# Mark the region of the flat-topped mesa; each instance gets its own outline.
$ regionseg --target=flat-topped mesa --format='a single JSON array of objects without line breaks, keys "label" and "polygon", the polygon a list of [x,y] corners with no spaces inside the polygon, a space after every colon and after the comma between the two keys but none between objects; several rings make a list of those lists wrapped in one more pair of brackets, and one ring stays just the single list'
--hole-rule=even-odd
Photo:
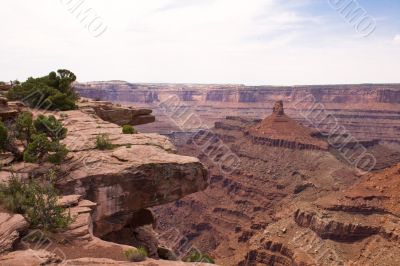
[{"label": "flat-topped mesa", "polygon": [[317,131],[303,126],[299,124],[294,120],[285,114],[282,101],[277,101],[274,106],[272,114],[263,120],[258,124],[249,128],[248,131],[249,135],[252,139],[253,143],[259,144],[297,149],[307,149],[328,150],[328,144],[323,140],[316,138]]}]

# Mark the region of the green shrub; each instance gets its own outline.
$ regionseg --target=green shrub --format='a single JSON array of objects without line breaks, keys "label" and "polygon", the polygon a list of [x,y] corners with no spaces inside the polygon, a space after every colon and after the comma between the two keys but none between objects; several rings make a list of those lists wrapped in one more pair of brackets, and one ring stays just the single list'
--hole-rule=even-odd
[{"label": "green shrub", "polygon": [[32,113],[28,112],[23,112],[17,117],[15,125],[16,131],[16,136],[18,139],[26,141],[28,143],[30,143],[32,135],[34,132],[33,121],[33,117]]},{"label": "green shrub", "polygon": [[41,134],[33,135],[32,138],[32,142],[28,144],[26,149],[25,150],[23,155],[23,159],[25,162],[36,163],[43,161],[43,158],[47,155],[50,150],[51,146],[51,142],[50,141],[45,134]]},{"label": "green shrub", "polygon": [[45,161],[49,161],[56,164],[60,164],[65,158],[69,151],[64,145],[59,143],[59,141],[50,141],[46,134],[42,133],[43,134],[32,135],[32,142],[28,144],[28,145],[24,152],[23,156],[23,160],[26,162],[35,163],[39,163]]},{"label": "green shrub", "polygon": [[30,224],[31,228],[35,228],[42,229],[46,231],[52,231],[60,229],[65,229],[73,220],[70,215],[65,214],[65,209],[57,205],[57,202],[59,195],[54,185],[55,179],[55,174],[52,170],[45,177],[40,180],[35,180],[31,179],[27,181],[23,181],[13,175],[11,181],[6,185],[0,184],[0,202],[10,211],[22,214]]},{"label": "green shrub", "polygon": [[8,131],[6,127],[2,121],[0,121],[0,150],[4,150],[7,144],[8,140]]},{"label": "green shrub", "polygon": [[67,133],[67,129],[63,127],[61,123],[52,115],[48,116],[40,115],[34,120],[32,114],[28,112],[23,112],[18,117],[15,124],[16,134],[18,139],[26,141],[26,148],[23,154],[23,160],[27,162],[36,163],[47,161],[58,164],[64,160],[68,152],[67,148],[63,145],[59,143],[59,140],[65,138]]},{"label": "green shrub", "polygon": [[55,164],[59,164],[62,163],[65,159],[69,151],[66,147],[65,145],[61,144],[57,141],[51,143],[51,146],[48,157],[48,161]]},{"label": "green shrub", "polygon": [[136,134],[137,132],[133,126],[131,125],[124,125],[122,128],[122,133],[125,134]]},{"label": "green shrub", "polygon": [[52,72],[48,75],[43,77],[35,78],[30,77],[24,82],[15,86],[8,91],[7,96],[10,100],[21,100],[30,107],[53,110],[62,110],[60,111],[75,109],[78,97],[72,86],[73,82],[76,80],[76,76],[72,72],[62,69],[56,72]]},{"label": "green shrub", "polygon": [[37,133],[44,133],[54,141],[57,141],[65,138],[67,133],[67,129],[63,127],[62,123],[57,120],[53,115],[48,116],[48,117],[44,115],[39,115],[35,121],[33,123],[35,129]]},{"label": "green shrub", "polygon": [[135,250],[136,249],[129,249],[125,251],[124,250],[124,255],[128,261],[135,262],[139,262],[143,261],[148,257],[148,253],[146,249],[143,247],[139,247]]},{"label": "green shrub", "polygon": [[101,134],[96,137],[96,148],[102,150],[110,150],[114,148],[114,146],[109,139],[109,138],[107,134]]},{"label": "green shrub", "polygon": [[193,252],[183,260],[186,262],[199,262],[206,263],[215,264],[215,262],[209,255],[201,253],[202,252],[197,251],[193,251]]}]

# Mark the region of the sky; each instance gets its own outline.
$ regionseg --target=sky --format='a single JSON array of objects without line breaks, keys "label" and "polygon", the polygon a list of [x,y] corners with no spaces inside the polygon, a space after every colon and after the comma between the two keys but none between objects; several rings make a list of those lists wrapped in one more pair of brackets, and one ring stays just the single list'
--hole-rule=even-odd
[{"label": "sky", "polygon": [[396,0],[116,0],[112,1],[98,0],[2,0],[0,20],[0,81],[18,80],[22,81],[31,76],[41,76],[60,68],[68,69],[74,72],[80,81],[123,80],[131,82],[170,83],[227,83],[253,85],[293,85],[316,84],[371,83],[400,83],[400,1]]}]

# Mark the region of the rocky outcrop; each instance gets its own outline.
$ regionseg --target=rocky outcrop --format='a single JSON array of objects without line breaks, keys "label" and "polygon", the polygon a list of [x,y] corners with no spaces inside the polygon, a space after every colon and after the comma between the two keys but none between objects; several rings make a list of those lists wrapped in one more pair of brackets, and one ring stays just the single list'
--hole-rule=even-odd
[{"label": "rocky outcrop", "polygon": [[323,218],[319,217],[315,212],[306,212],[299,210],[297,210],[294,215],[295,222],[300,226],[309,228],[319,235],[322,239],[330,239],[338,241],[346,241],[351,242],[360,240],[379,233],[380,229],[379,227],[359,224],[350,222],[342,221],[336,221],[335,219]]},{"label": "rocky outcrop", "polygon": [[69,196],[64,196],[59,199],[59,205],[67,209],[66,211],[73,219],[73,221],[68,227],[65,231],[59,234],[59,238],[61,238],[65,241],[71,242],[92,241],[94,238],[93,234],[93,230],[92,213],[97,204],[88,200],[81,199],[81,195],[67,195]]},{"label": "rocky outcrop", "polygon": [[[52,236],[58,241],[49,248],[67,253],[67,258],[82,257],[90,257],[116,259],[123,258],[123,251],[130,248],[135,249],[130,245],[144,246],[148,249],[149,255],[158,258],[159,250],[167,259],[169,250],[159,245],[157,235],[152,229],[155,219],[151,211],[145,208],[174,201],[192,193],[203,190],[207,185],[207,171],[197,158],[177,155],[175,148],[166,137],[155,134],[123,134],[120,126],[104,121],[89,109],[64,112],[59,116],[68,131],[68,137],[62,141],[70,150],[66,162],[57,167],[58,187],[65,195],[58,200],[59,205],[65,207],[73,220],[66,230]],[[26,229],[27,224],[21,216],[2,213],[0,217],[0,252],[12,249],[14,242],[20,238],[19,231]],[[22,177],[41,175],[54,165],[45,163],[40,165],[23,163],[16,163],[9,167],[3,167],[0,175],[3,183],[9,180],[11,171]],[[35,246],[31,246],[24,242],[22,247],[35,249],[32,256],[28,251],[10,254],[0,258],[9,265],[17,265],[22,261],[18,258],[40,255],[30,265],[53,262],[54,256],[42,253]],[[128,245],[119,244],[121,239],[115,238],[116,243],[107,242],[97,237],[107,238],[111,233],[122,233],[122,229],[129,227],[134,230],[134,236],[126,242]],[[111,150],[100,150],[96,148],[96,137],[100,134],[106,134],[113,146]],[[170,264],[159,261],[156,265],[180,265],[180,263]],[[87,259],[84,265],[91,265],[93,259]],[[118,260],[109,262],[120,266]]]},{"label": "rocky outcrop", "polygon": [[[400,220],[398,204],[399,200],[400,176],[400,165],[396,165],[382,171],[365,175],[359,181],[345,189],[334,192],[319,198],[312,203],[300,205],[299,209],[293,215],[294,220],[297,225],[313,232],[322,239],[317,247],[328,246],[329,250],[334,250],[337,257],[348,257],[347,260],[355,265],[398,265],[399,259],[397,255],[400,250]],[[349,254],[358,251],[349,259]]]},{"label": "rocky outcrop", "polygon": [[19,239],[20,233],[28,228],[28,224],[22,215],[16,214],[0,213],[0,253],[11,250],[13,247],[15,241]]},{"label": "rocky outcrop", "polygon": [[266,118],[258,124],[249,128],[248,131],[248,136],[252,139],[253,143],[257,144],[295,149],[313,149],[328,150],[328,143],[315,137],[317,133],[316,131],[302,126],[286,115],[285,115],[282,101],[277,101],[274,106],[272,115]]},{"label": "rocky outcrop", "polygon": [[62,258],[51,252],[44,250],[38,250],[29,249],[25,250],[20,250],[12,252],[0,257],[0,265],[15,266],[37,266],[50,265],[48,266],[55,265],[59,265],[63,262]]},{"label": "rocky outcrop", "polygon": [[[131,221],[133,214],[141,209],[167,203],[204,189],[207,185],[207,172],[198,159],[174,154],[175,148],[166,137],[155,134],[122,134],[121,127],[104,121],[92,114],[79,111],[65,112],[63,124],[68,128],[68,136],[63,141],[70,151],[70,159],[60,169],[66,175],[59,181],[59,187],[66,195],[77,194],[88,200],[97,203],[93,213],[94,235],[101,236],[121,229]],[[102,151],[96,148],[96,137],[100,134],[107,134],[110,141],[115,147],[111,150]]]},{"label": "rocky outcrop", "polygon": [[155,122],[155,116],[151,114],[153,110],[149,109],[136,109],[130,106],[115,105],[110,102],[98,101],[94,101],[87,99],[81,99],[78,105],[79,107],[87,112],[91,110],[98,116],[105,121],[120,125],[140,125]]},{"label": "rocky outcrop", "polygon": [[20,111],[16,108],[11,108],[15,106],[9,105],[7,98],[1,97],[0,98],[0,117],[2,121],[6,121],[9,120],[16,118],[19,112]]},{"label": "rocky outcrop", "polygon": [[135,262],[121,261],[104,258],[94,258],[86,257],[74,259],[65,259],[51,252],[44,250],[36,250],[28,249],[26,250],[21,250],[12,252],[0,257],[0,265],[9,266],[42,266],[46,265],[51,266],[63,265],[80,266],[93,266],[97,265],[106,266],[198,266],[209,266],[212,264],[202,263],[191,263],[168,261],[156,260],[148,259],[142,262]]}]

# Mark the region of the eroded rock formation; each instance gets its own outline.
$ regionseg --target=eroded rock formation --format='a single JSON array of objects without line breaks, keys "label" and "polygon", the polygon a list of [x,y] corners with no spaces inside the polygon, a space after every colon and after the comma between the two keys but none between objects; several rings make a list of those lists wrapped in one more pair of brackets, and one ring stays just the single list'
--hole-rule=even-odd
[{"label": "eroded rock formation", "polygon": [[[231,116],[217,122],[211,131],[240,159],[237,170],[229,173],[221,172],[218,159],[227,149],[218,149],[221,144],[217,141],[199,142],[195,137],[200,134],[176,132],[170,135],[181,153],[197,156],[209,167],[211,172],[210,185],[203,193],[193,195],[166,206],[155,207],[155,212],[158,218],[157,232],[162,232],[173,226],[180,217],[196,216],[196,219],[183,220],[183,224],[179,224],[179,229],[190,242],[211,254],[221,265],[398,265],[399,259],[397,255],[400,249],[399,237],[398,204],[399,178],[398,166],[376,173],[364,176],[351,165],[339,157],[333,150],[309,149],[295,149],[287,145],[262,145],[253,141],[246,132],[258,126],[261,132],[279,137],[307,133],[313,139],[313,133],[300,125],[293,126],[297,131],[288,130],[291,126],[287,119],[277,120],[287,112],[279,101],[275,106],[273,116],[275,121],[270,122]],[[379,143],[364,142],[366,149],[374,154],[381,165],[390,165],[394,153]]]},{"label": "eroded rock formation", "polygon": [[100,101],[94,101],[87,99],[82,99],[79,103],[79,107],[87,112],[91,110],[98,116],[102,119],[109,122],[122,126],[123,125],[139,125],[151,123],[155,121],[155,116],[151,114],[153,110],[149,109],[136,109],[130,106],[115,105],[110,102]]},{"label": "eroded rock formation", "polygon": [[152,132],[159,130],[166,132],[181,129],[169,121],[168,116],[173,116],[175,111],[162,108],[162,103],[168,102],[172,99],[176,106],[183,106],[200,116],[203,123],[210,127],[217,121],[228,115],[246,118],[263,118],[269,115],[276,100],[283,100],[285,104],[285,112],[296,121],[309,126],[331,130],[335,126],[325,121],[318,123],[310,123],[304,115],[315,118],[322,112],[326,111],[337,119],[339,125],[344,126],[357,140],[371,140],[376,139],[390,141],[397,141],[400,137],[400,88],[399,84],[332,85],[283,87],[265,86],[223,85],[183,84],[136,84],[110,81],[104,82],[76,83],[76,88],[83,96],[111,101],[133,103],[137,106],[153,109],[158,121],[157,126],[151,124],[142,128]]},{"label": "eroded rock formation", "polygon": [[[173,201],[187,195],[204,189],[207,185],[207,172],[198,159],[174,154],[175,148],[166,137],[155,134],[122,134],[121,127],[104,121],[95,116],[77,111],[69,111],[64,121],[65,125],[68,129],[68,136],[63,141],[71,151],[71,158],[62,170],[68,174],[60,181],[59,187],[67,194],[80,194],[86,199],[97,203],[94,215],[94,229],[95,235],[103,236],[115,230],[122,229],[131,218],[133,213],[141,209]],[[103,151],[96,148],[96,137],[100,134],[107,134],[111,143],[115,145],[114,149]]]},{"label": "eroded rock formation", "polygon": [[257,144],[302,149],[313,149],[328,150],[328,143],[325,141],[315,137],[318,133],[317,131],[300,125],[295,121],[286,115],[285,115],[282,101],[277,101],[274,106],[273,113],[258,124],[249,128],[248,133],[253,142]]},{"label": "eroded rock formation", "polygon": [[0,213],[0,254],[4,252],[4,251],[8,251],[12,250],[15,241],[20,238],[20,233],[28,228],[28,224],[22,215],[16,214]]},{"label": "eroded rock formation", "polygon": [[[68,129],[67,137],[63,141],[70,151],[67,160],[62,164],[56,167],[58,179],[57,186],[65,196],[59,199],[59,204],[65,207],[74,219],[73,223],[63,232],[58,233],[54,236],[57,241],[51,243],[47,250],[52,252],[40,251],[40,247],[22,246],[28,250],[13,252],[0,257],[0,264],[15,265],[38,254],[37,258],[32,260],[32,265],[51,265],[60,260],[71,259],[71,265],[93,265],[97,263],[116,265],[124,265],[123,251],[131,248],[134,243],[146,246],[150,256],[158,258],[158,250],[165,252],[169,250],[157,242],[157,234],[150,235],[155,238],[148,242],[143,230],[155,223],[155,218],[147,208],[175,201],[189,194],[206,189],[208,182],[207,171],[197,158],[178,155],[174,146],[167,137],[156,134],[123,134],[120,126],[103,120],[90,108],[86,106],[74,111],[68,111],[61,114],[54,113]],[[28,225],[21,215],[13,215],[0,212],[0,253],[15,249],[14,245],[21,236],[20,232],[25,230]],[[25,179],[28,175],[34,177],[45,173],[55,165],[47,163],[34,164],[21,162],[3,167],[0,172],[0,182],[8,182],[11,172]],[[114,232],[121,232],[126,227],[137,231],[137,243],[133,238],[126,243],[127,245],[105,241],[98,238],[107,236]],[[105,134],[112,145],[112,150],[99,150],[96,145],[96,138],[101,134]],[[187,265],[179,262],[148,261],[138,265]],[[104,258],[98,260],[89,258],[78,261],[83,257]],[[35,110],[35,116],[42,111]],[[29,248],[35,249],[32,255]],[[112,241],[120,242],[117,237]]]}]

